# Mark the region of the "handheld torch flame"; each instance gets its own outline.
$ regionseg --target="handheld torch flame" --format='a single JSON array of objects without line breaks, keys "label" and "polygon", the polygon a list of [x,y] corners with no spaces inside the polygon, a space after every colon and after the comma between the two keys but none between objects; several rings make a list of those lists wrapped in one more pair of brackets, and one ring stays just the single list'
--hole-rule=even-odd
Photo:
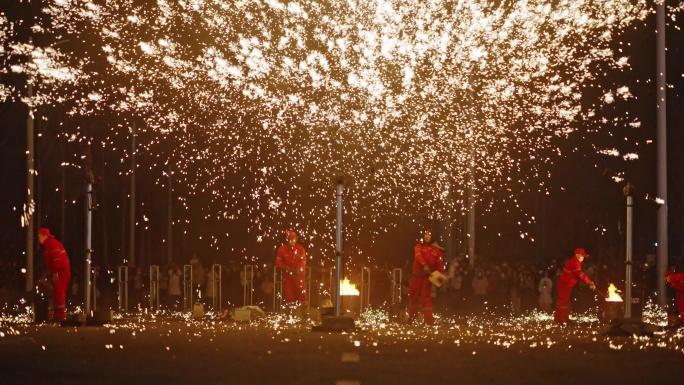
[{"label": "handheld torch flame", "polygon": [[350,283],[348,279],[344,277],[344,279],[340,281],[340,295],[343,296],[359,296],[360,294],[359,290],[357,288],[356,290],[356,285]]},{"label": "handheld torch flame", "polygon": [[605,301],[616,302],[622,302],[623,300],[619,294],[617,293],[617,289],[612,282],[609,286],[608,291],[608,297]]}]

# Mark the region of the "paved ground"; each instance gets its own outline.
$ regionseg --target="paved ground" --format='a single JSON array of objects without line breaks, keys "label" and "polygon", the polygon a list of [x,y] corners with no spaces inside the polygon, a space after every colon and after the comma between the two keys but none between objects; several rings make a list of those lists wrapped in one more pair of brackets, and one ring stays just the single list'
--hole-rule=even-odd
[{"label": "paved ground", "polygon": [[501,318],[461,317],[442,321],[441,325],[433,328],[399,325],[387,321],[382,312],[375,312],[356,322],[359,330],[353,333],[311,332],[311,325],[294,323],[283,317],[272,316],[253,323],[171,318],[143,318],[120,320],[101,327],[68,327],[21,324],[6,318],[0,326],[0,384],[325,384],[336,385],[369,384],[642,384],[651,382],[678,383],[684,376],[684,331],[670,329],[639,337],[605,336],[600,334],[601,326],[598,322],[584,322],[578,326],[558,326],[539,314],[518,318]]}]

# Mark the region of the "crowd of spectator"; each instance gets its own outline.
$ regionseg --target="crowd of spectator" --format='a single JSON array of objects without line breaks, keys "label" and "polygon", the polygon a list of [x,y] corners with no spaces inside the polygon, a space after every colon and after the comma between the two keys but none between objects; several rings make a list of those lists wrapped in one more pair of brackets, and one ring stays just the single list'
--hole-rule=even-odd
[{"label": "crowd of spectator", "polygon": [[[492,263],[472,267],[462,255],[446,262],[447,281],[439,288],[433,287],[432,295],[436,312],[455,314],[486,310],[497,313],[517,315],[536,309],[552,313],[557,297],[556,284],[565,261],[559,260],[543,266],[508,263]],[[159,266],[159,289],[162,308],[182,311],[184,294],[184,265],[192,265],[193,302],[201,302],[209,310],[218,294],[214,288],[218,281],[222,309],[245,305],[245,290],[249,283],[243,265],[232,261],[220,267],[220,281],[216,270],[202,262],[198,256],[193,256],[185,263]],[[95,294],[98,308],[118,309],[119,271],[116,265],[110,264],[96,268]],[[128,311],[142,310],[150,306],[150,268],[128,264]],[[369,305],[380,309],[390,304],[392,296],[392,278],[394,267],[387,265],[370,266]],[[251,286],[252,303],[268,311],[273,308],[273,293],[275,289],[273,264],[254,265],[254,276]],[[15,299],[12,293],[22,293],[25,278],[18,263],[0,263],[0,300],[6,303]],[[333,289],[331,268],[312,267],[309,281],[311,304],[315,307],[330,296]],[[607,285],[612,283],[619,287],[623,286],[624,269],[599,266],[589,260],[584,262],[584,272],[597,283],[601,292],[607,292]],[[642,287],[648,297],[656,294],[655,270],[650,264],[635,264],[634,281]],[[81,306],[84,297],[82,290],[84,278],[78,266],[74,266],[68,300],[71,306]],[[583,284],[579,284],[574,293],[573,311],[582,311],[596,305],[596,296]],[[408,281],[411,277],[410,266],[399,266],[402,270],[402,300],[407,301]],[[360,272],[351,270],[345,275],[357,286],[361,284]]]}]

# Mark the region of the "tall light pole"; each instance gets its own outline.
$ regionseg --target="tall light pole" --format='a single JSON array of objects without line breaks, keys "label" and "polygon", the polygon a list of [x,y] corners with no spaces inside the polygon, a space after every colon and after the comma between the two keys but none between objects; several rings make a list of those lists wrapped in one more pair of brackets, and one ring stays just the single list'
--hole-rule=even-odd
[{"label": "tall light pole", "polygon": [[662,202],[658,209],[657,216],[657,264],[658,290],[658,301],[660,306],[667,306],[667,293],[664,276],[668,263],[668,212],[667,189],[667,130],[666,107],[666,54],[665,31],[666,1],[656,3],[656,19],[657,61],[656,65],[657,103],[657,193]]},{"label": "tall light pole", "polygon": [[167,262],[170,267],[173,260],[173,250],[172,246],[173,236],[173,218],[172,211],[173,207],[172,200],[172,169],[171,162],[169,162],[168,167],[168,190],[167,225],[167,236],[168,240],[167,249]]},{"label": "tall light pole", "polygon": [[625,318],[631,318],[632,281],[632,259],[633,261],[632,252],[632,243],[633,236],[632,232],[633,224],[633,202],[634,186],[629,182],[623,189],[623,194],[626,198],[626,259],[625,263],[626,269],[626,280],[625,297],[626,295],[624,313]]},{"label": "tall light pole", "polygon": [[129,256],[131,264],[135,264],[135,215],[136,193],[136,182],[135,173],[136,163],[135,159],[136,145],[135,136],[136,138],[136,126],[134,121],[132,125],[131,153],[131,178],[130,209],[129,235],[130,247]]},{"label": "tall light pole", "polygon": [[84,282],[84,308],[86,317],[90,316],[91,308],[91,285],[92,249],[92,212],[94,209],[93,185],[94,181],[94,175],[92,169],[92,160],[91,149],[89,145],[85,145],[82,149],[82,156],[84,163],[86,187],[86,194],[85,198],[86,204],[86,234]]},{"label": "tall light pole", "polygon": [[[475,176],[476,172],[475,167],[475,133],[473,128],[470,128],[471,137],[469,141],[469,151],[470,155],[469,160],[467,194],[466,202],[467,212],[467,235],[468,257],[470,262],[470,266],[473,267],[475,263],[475,232],[476,230],[475,225],[476,207]],[[468,78],[470,86],[468,87],[469,95],[470,109],[474,108],[476,91],[473,89],[474,79],[470,74]],[[472,121],[476,121],[476,116],[471,117],[471,125]]]},{"label": "tall light pole", "polygon": [[339,173],[336,177],[337,189],[337,217],[336,240],[336,247],[335,251],[336,261],[335,294],[335,316],[340,316],[341,304],[340,292],[341,288],[340,286],[342,263],[342,230],[343,208],[343,193],[345,181],[345,176],[343,173]]},{"label": "tall light pole", "polygon": [[[27,292],[33,292],[34,276],[34,223],[33,219],[34,207],[34,180],[35,168],[34,145],[34,113],[32,104],[33,92],[32,78],[28,80],[28,97],[29,103],[28,107],[27,128],[27,199],[24,212],[24,216],[26,223],[26,282],[25,288]],[[28,44],[32,44],[31,39]]]},{"label": "tall light pole", "polygon": [[474,152],[471,146],[471,156],[468,174],[469,178],[467,189],[467,235],[468,255],[471,267],[475,265],[475,220],[476,210],[475,201],[475,169]]}]

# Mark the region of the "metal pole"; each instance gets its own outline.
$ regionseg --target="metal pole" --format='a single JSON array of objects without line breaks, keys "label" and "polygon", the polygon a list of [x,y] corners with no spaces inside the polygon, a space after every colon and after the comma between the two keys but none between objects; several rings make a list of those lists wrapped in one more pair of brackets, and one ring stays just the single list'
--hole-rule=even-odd
[{"label": "metal pole", "polygon": [[119,311],[123,313],[127,313],[128,303],[128,266],[118,266],[118,287]]},{"label": "metal pole", "polygon": [[360,305],[359,314],[363,312],[365,308],[369,306],[370,302],[370,292],[371,276],[371,272],[370,268],[362,267],[361,272],[360,297]]},{"label": "metal pole", "polygon": [[135,264],[135,215],[136,193],[136,182],[135,173],[136,163],[135,159],[136,147],[135,139],[136,133],[136,125],[134,121],[132,125],[131,146],[131,180],[130,211],[129,232],[130,248],[129,255],[131,263]]},{"label": "metal pole", "polygon": [[183,272],[183,311],[192,311],[193,303],[193,281],[192,283],[193,275],[193,266],[188,264],[189,265],[184,265]]},{"label": "metal pole", "polygon": [[169,161],[168,174],[168,202],[167,213],[168,217],[167,230],[167,263],[171,266],[173,259],[173,250],[172,246],[173,234],[173,227],[172,223],[173,219],[172,210],[173,207],[172,202],[172,185],[171,168],[171,164]]},{"label": "metal pole", "polygon": [[342,209],[344,181],[344,174],[337,175],[337,218],[336,241],[336,249],[335,253],[336,257],[335,302],[335,316],[340,316],[341,305],[340,290],[341,290],[340,286],[342,263]]},{"label": "metal pole", "polygon": [[[35,172],[34,151],[34,114],[32,106],[33,90],[32,80],[28,79],[28,98],[29,102],[28,106],[27,127],[27,198],[24,214],[27,228],[26,239],[26,282],[25,286],[26,292],[32,292],[34,283],[34,224],[33,220],[34,200],[34,176]],[[29,44],[32,44],[32,39],[29,39]]]},{"label": "metal pole", "polygon": [[401,292],[402,272],[402,268],[394,268],[392,271],[392,304],[400,303],[402,294]]},{"label": "metal pole", "polygon": [[[475,262],[475,148],[474,131],[471,127],[469,131],[471,138],[469,145],[470,165],[468,172],[467,200],[467,237],[468,255],[470,266],[474,268]],[[467,109],[471,111],[475,106],[476,88],[479,92],[479,87],[474,87],[475,83],[472,74],[468,74],[468,92],[469,96]],[[474,115],[470,120],[474,121],[477,119]]]},{"label": "metal pole", "polygon": [[278,267],[274,265],[274,271],[273,278],[274,282],[273,299],[273,312],[278,312],[282,307],[282,273]]},{"label": "metal pole", "polygon": [[211,268],[211,273],[213,280],[213,286],[214,296],[212,300],[212,307],[215,313],[220,314],[221,310],[221,305],[222,301],[221,290],[222,270],[220,264],[213,264]]},{"label": "metal pole", "polygon": [[253,287],[254,269],[254,265],[245,265],[243,275],[244,273],[243,300],[243,306],[253,305]]},{"label": "metal pole", "polygon": [[93,311],[97,310],[97,277],[99,273],[99,268],[100,267],[96,266],[91,268],[91,289],[92,291],[91,296],[92,302],[92,306],[91,310]]},{"label": "metal pole", "polygon": [[311,280],[312,274],[312,268],[308,265],[305,269],[305,281],[307,293],[308,301],[306,305],[307,312],[310,307],[311,299],[311,290],[312,278]]},{"label": "metal pole", "polygon": [[468,211],[467,216],[467,236],[468,256],[470,265],[474,267],[475,261],[475,201],[474,178],[474,161],[471,160],[471,166],[469,170],[469,183],[467,189],[467,207]]},{"label": "metal pole", "polygon": [[84,303],[86,316],[91,315],[91,278],[90,274],[92,265],[92,221],[93,199],[93,191],[94,175],[91,166],[91,153],[89,145],[82,147],[82,156],[85,164],[86,180],[86,233],[84,281]]},{"label": "metal pole", "polygon": [[160,297],[159,299],[160,289],[159,285],[160,277],[160,270],[159,265],[151,265],[150,268],[150,311],[160,311]]},{"label": "metal pole", "polygon": [[335,299],[332,297],[336,291],[335,280],[336,275],[335,271],[336,269],[334,266],[330,268],[329,277],[329,291],[331,294],[331,300]]},{"label": "metal pole", "polygon": [[627,184],[623,189],[623,193],[626,197],[627,201],[626,235],[626,288],[625,292],[626,296],[625,303],[625,318],[631,318],[632,278],[632,226],[633,194],[634,186],[631,184]]},{"label": "metal pole", "polygon": [[659,306],[667,306],[667,290],[664,275],[668,266],[668,211],[667,188],[667,130],[666,107],[666,44],[665,40],[666,34],[665,20],[667,11],[665,1],[656,4],[657,72],[657,180],[657,195],[663,201],[657,212],[657,264],[658,298]]}]

